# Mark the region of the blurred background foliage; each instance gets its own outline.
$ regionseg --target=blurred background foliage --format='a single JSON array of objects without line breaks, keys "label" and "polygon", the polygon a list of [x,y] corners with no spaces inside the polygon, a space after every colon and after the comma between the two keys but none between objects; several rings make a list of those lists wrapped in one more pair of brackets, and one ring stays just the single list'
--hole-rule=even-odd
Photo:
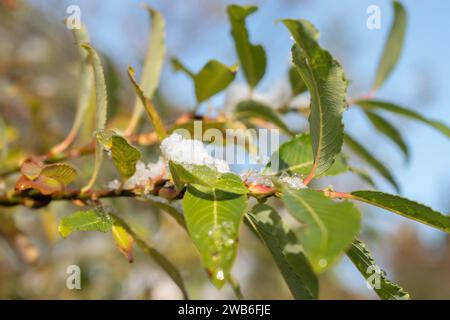
[{"label": "blurred background foliage", "polygon": [[[79,58],[72,36],[63,24],[68,4],[80,4],[83,21],[91,32],[93,44],[100,50],[106,71],[109,99],[109,119],[111,127],[124,129],[133,106],[134,95],[126,76],[126,67],[130,64],[139,70],[144,56],[149,23],[139,1],[54,1],[0,0],[0,113],[6,124],[9,149],[6,157],[1,162],[1,172],[13,167],[28,154],[42,154],[66,136],[74,116],[78,84]],[[23,208],[0,208],[0,298],[45,299],[49,298],[142,299],[182,298],[178,289],[150,258],[135,249],[135,262],[131,264],[117,251],[111,236],[92,232],[77,232],[64,241],[57,232],[57,225],[61,217],[77,209],[69,202],[59,202],[38,210]],[[255,1],[236,1],[237,3],[260,5],[260,12],[250,19],[249,28],[255,43],[262,42],[268,51],[269,67],[260,91],[275,101],[285,91],[291,42],[287,33],[272,22],[277,17],[311,18],[321,31],[324,46],[341,60],[352,83],[349,94],[363,93],[372,79],[387,28],[390,6],[389,1],[381,1],[383,28],[376,34],[365,27],[366,7],[374,2],[350,0],[336,2],[304,0]],[[375,256],[391,277],[409,292],[413,299],[450,299],[450,241],[449,236],[376,209],[367,210],[363,238],[367,239]],[[426,28],[441,34],[450,28],[448,19],[439,19],[450,6],[441,1],[422,3],[403,1],[411,16],[406,47],[399,67],[380,94],[445,120],[450,118],[448,85],[449,62],[430,61],[430,51],[439,51],[441,57],[450,55],[450,46],[437,37],[425,39]],[[168,56],[180,56],[193,69],[200,68],[208,58],[218,58],[230,65],[236,61],[225,12],[228,1],[192,0],[150,1],[166,18],[168,34]],[[449,157],[448,141],[429,130],[406,122],[397,121],[408,139],[412,152],[412,161],[405,165],[393,146],[385,144],[376,151],[396,173],[404,194],[448,213]],[[127,199],[113,199],[106,202],[127,218],[138,231],[180,268],[192,298],[234,298],[230,287],[218,292],[209,282],[201,266],[195,249],[185,233],[169,218],[144,202]],[[247,299],[290,299],[290,294],[268,253],[248,230],[242,228],[238,260],[233,270]],[[155,104],[168,124],[194,105],[192,86],[183,76],[174,74],[166,64]],[[321,276],[321,299],[355,299],[376,298],[353,267],[345,258],[334,270]],[[356,111],[346,116],[346,123],[372,146],[378,146],[381,140],[367,130],[367,121]],[[67,265],[80,265],[82,272],[82,290],[68,290],[65,285]],[[213,101],[207,108],[217,109],[230,103],[242,90],[242,78],[239,83]],[[361,182],[346,175],[327,181],[340,189],[362,188]],[[85,157],[71,162],[82,172],[77,179],[78,186],[87,179],[93,163]],[[104,161],[99,187],[103,186],[116,174],[110,162]],[[0,193],[10,189],[14,181],[14,176],[0,181]],[[145,160],[156,158],[155,149],[141,148]],[[80,145],[89,141],[91,132],[88,127],[79,140]],[[381,190],[390,188],[380,180]]]}]

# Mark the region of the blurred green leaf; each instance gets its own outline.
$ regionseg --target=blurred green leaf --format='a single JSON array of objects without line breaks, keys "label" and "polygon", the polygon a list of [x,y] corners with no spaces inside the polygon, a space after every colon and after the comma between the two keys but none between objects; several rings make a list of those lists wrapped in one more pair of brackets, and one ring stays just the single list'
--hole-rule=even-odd
[{"label": "blurred green leaf", "polygon": [[421,122],[427,124],[431,126],[445,135],[450,138],[450,127],[442,122],[428,119],[419,114],[414,111],[408,109],[391,103],[377,100],[369,100],[359,99],[354,102],[354,104],[358,105],[367,110],[378,109],[385,110],[389,112],[398,114]]},{"label": "blurred green leaf", "polygon": [[391,140],[400,148],[404,155],[408,159],[409,157],[409,151],[407,146],[402,136],[399,131],[384,118],[377,114],[366,110],[365,114],[376,129]]},{"label": "blurred green leaf", "polygon": [[77,175],[77,171],[75,168],[68,164],[62,163],[57,163],[55,164],[45,165],[40,173],[40,175],[48,177],[56,180],[66,185],[73,181],[76,177]]},{"label": "blurred green leaf", "polygon": [[[407,300],[410,298],[409,294],[400,287],[387,279],[385,271],[379,267],[364,243],[357,239],[355,239],[347,252],[347,255],[359,271],[372,287],[372,288],[382,300]],[[371,281],[373,278],[378,276],[379,282],[377,285],[376,281]]]},{"label": "blurred green leaf", "polygon": [[398,214],[410,219],[420,222],[445,232],[450,233],[450,216],[436,211],[429,207],[402,197],[381,192],[375,191],[355,191],[351,193],[351,198],[360,201],[373,205]]},{"label": "blurred green leaf", "polygon": [[211,60],[207,62],[199,72],[195,74],[186,67],[177,59],[173,58],[171,61],[172,66],[175,71],[182,71],[188,75],[194,81],[195,93],[198,104],[204,101],[223,90],[234,80],[237,70],[236,66],[229,67],[216,60]]},{"label": "blurred green leaf", "polygon": [[262,119],[271,123],[275,125],[286,133],[292,136],[294,134],[288,127],[284,122],[277,112],[272,108],[264,104],[264,103],[252,100],[241,101],[236,107],[235,110],[235,117],[240,120],[251,119],[257,118],[258,119]]},{"label": "blurred green leaf", "polygon": [[364,147],[358,142],[354,139],[348,134],[346,132],[345,137],[345,143],[355,154],[361,158],[368,164],[378,172],[387,180],[388,180],[397,191],[399,190],[399,186],[394,178],[386,166],[377,159]]},{"label": "blurred green leaf", "polygon": [[304,225],[301,228],[298,232],[298,236],[314,268],[318,272],[322,272],[334,264],[349,246],[360,230],[361,218],[359,211],[352,202],[336,202],[328,198],[322,193],[318,191],[310,189],[303,189],[295,190],[283,185],[282,191],[283,193],[282,200],[289,212]]},{"label": "blurred green leaf", "polygon": [[[99,131],[105,128],[107,113],[107,95],[106,84],[103,69],[100,58],[94,48],[87,43],[84,43],[80,45],[85,49],[86,49],[90,57],[94,72],[95,85],[96,99],[96,130]],[[86,192],[92,188],[96,180],[98,173],[100,169],[103,158],[103,151],[100,144],[97,142],[95,153],[95,158],[94,169],[90,179],[88,183],[82,188],[82,192]]]},{"label": "blurred green leaf", "polygon": [[333,58],[329,52],[321,48],[317,42],[319,35],[315,27],[309,22],[305,20],[282,20],[292,35],[296,43],[292,48],[292,52],[293,62],[305,83],[311,95],[311,113],[309,119],[310,128],[314,158],[314,166],[311,173],[318,175],[326,171],[333,163],[336,156],[340,153],[343,142],[343,125],[342,114],[345,110],[347,106],[346,100],[347,82],[343,69],[339,63]]},{"label": "blurred green leaf", "polygon": [[184,211],[187,228],[191,238],[199,251],[203,264],[206,268],[211,278],[212,283],[220,288],[228,281],[230,272],[236,256],[239,228],[243,217],[247,209],[247,199],[245,195],[239,195],[197,185],[189,185],[182,203]]},{"label": "blurred green leaf", "polygon": [[257,6],[249,6],[229,5],[227,9],[228,14],[231,25],[231,31],[235,44],[236,51],[246,79],[248,83],[251,87],[255,87],[257,85],[264,75],[266,67],[266,55],[264,49],[261,45],[254,45],[250,43],[249,36],[246,26],[246,18],[257,10]]},{"label": "blurred green leaf", "polygon": [[383,50],[382,57],[379,64],[378,69],[372,89],[374,92],[378,89],[388,77],[394,68],[400,56],[403,46],[406,27],[406,22],[407,18],[405,9],[401,3],[397,1],[393,1],[394,13],[394,18],[388,38]]},{"label": "blurred green leaf", "polygon": [[[152,99],[158,86],[166,52],[165,39],[165,21],[162,15],[158,11],[146,5],[145,7],[149,14],[151,21],[151,32],[141,77],[140,88],[142,88],[143,95],[148,99]],[[135,103],[133,114],[126,132],[131,133],[137,125],[144,109],[145,103],[143,105],[143,99],[139,95]]]},{"label": "blurred green leaf", "polygon": [[301,245],[294,233],[288,227],[273,208],[264,204],[257,204],[248,215],[250,221],[250,225],[261,239],[271,253],[291,292],[295,299],[318,299],[318,279],[314,273]]},{"label": "blurred green leaf", "polygon": [[144,93],[139,85],[136,81],[134,75],[134,71],[132,67],[128,67],[128,73],[129,77],[138,96],[141,100],[141,103],[144,105],[151,122],[160,140],[164,139],[166,135],[166,131],[163,123],[158,113],[151,102],[146,98]]},{"label": "blurred green leaf", "polygon": [[84,211],[77,211],[70,215],[63,218],[60,223],[58,229],[62,237],[66,238],[68,236],[75,231],[99,231],[105,233],[110,231],[112,227],[113,223],[112,219],[104,211],[95,209]]}]

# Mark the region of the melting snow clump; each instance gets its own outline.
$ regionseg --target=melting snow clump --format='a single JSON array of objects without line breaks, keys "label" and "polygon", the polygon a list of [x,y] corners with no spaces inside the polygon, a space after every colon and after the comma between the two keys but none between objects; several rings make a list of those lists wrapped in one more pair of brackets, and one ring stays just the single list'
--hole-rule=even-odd
[{"label": "melting snow clump", "polygon": [[280,177],[280,181],[286,184],[290,187],[294,189],[302,189],[307,188],[300,177],[295,175],[293,176],[283,175]]},{"label": "melting snow clump", "polygon": [[180,135],[175,132],[161,142],[161,150],[166,159],[182,164],[201,165],[206,165],[216,169],[221,173],[231,172],[228,163],[221,159],[216,159],[209,154],[201,141],[190,139],[185,139]]}]

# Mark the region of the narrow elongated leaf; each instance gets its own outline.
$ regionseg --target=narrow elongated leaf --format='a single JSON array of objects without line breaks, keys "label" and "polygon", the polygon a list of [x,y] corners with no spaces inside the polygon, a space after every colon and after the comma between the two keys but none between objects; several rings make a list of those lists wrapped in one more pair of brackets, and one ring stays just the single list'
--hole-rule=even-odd
[{"label": "narrow elongated leaf", "polygon": [[393,141],[402,151],[405,157],[409,159],[409,151],[407,146],[402,136],[399,131],[384,118],[377,114],[369,111],[364,112],[368,118],[375,128],[381,133]]},{"label": "narrow elongated leaf", "polygon": [[248,101],[243,101],[238,104],[235,109],[235,117],[240,120],[255,118],[262,119],[271,123],[275,125],[289,135],[293,135],[292,131],[288,127],[284,122],[276,111],[272,107],[268,106],[263,103],[252,100],[246,100]]},{"label": "narrow elongated leaf", "polygon": [[394,11],[394,18],[387,41],[384,47],[382,56],[379,64],[378,69],[372,89],[372,90],[376,91],[388,77],[394,68],[402,51],[406,27],[406,12],[402,4],[396,0],[393,1]]},{"label": "narrow elongated leaf", "polygon": [[[90,57],[94,72],[95,85],[96,99],[96,130],[102,130],[105,128],[107,113],[107,93],[104,75],[100,57],[99,56],[93,47],[92,47],[87,43],[80,45],[85,49],[86,49]],[[100,144],[97,142],[95,153],[95,158],[94,169],[90,179],[86,186],[82,188],[82,192],[85,192],[91,189],[94,184],[101,166],[101,163],[103,159],[103,151]]]},{"label": "narrow elongated leaf", "polygon": [[181,190],[185,184],[196,184],[232,193],[241,194],[246,194],[248,191],[241,179],[236,175],[232,173],[220,173],[216,170],[205,165],[192,165],[180,164],[170,161],[169,163],[169,167],[176,186]]},{"label": "narrow elongated leaf", "polygon": [[100,210],[89,210],[87,211],[78,211],[62,219],[58,228],[61,236],[65,238],[75,231],[98,231],[106,233],[110,231],[112,227],[113,222],[109,215],[104,212]]},{"label": "narrow elongated leaf", "polygon": [[[347,253],[347,255],[358,270],[369,283],[373,289],[382,300],[407,300],[410,298],[408,293],[403,290],[402,288],[388,280],[385,271],[379,267],[364,243],[357,239],[353,241]],[[375,281],[372,281],[373,277]]]},{"label": "narrow elongated leaf", "polygon": [[132,67],[128,67],[128,74],[130,79],[137,94],[141,101],[142,105],[144,105],[151,122],[161,141],[166,137],[166,131],[162,121],[157,111],[154,107],[150,100],[146,97],[144,93],[134,77],[134,71]]},{"label": "narrow elongated leaf", "polygon": [[307,89],[306,85],[296,67],[292,66],[289,70],[289,79],[291,88],[292,96],[296,96],[306,91]]},{"label": "narrow elongated leaf", "polygon": [[[145,97],[150,100],[152,99],[158,85],[166,51],[165,42],[165,21],[162,15],[156,10],[148,6],[145,6],[149,14],[151,22],[150,29],[150,37],[144,62],[141,79],[140,86]],[[145,104],[142,103],[142,99],[139,95],[135,102],[133,114],[126,132],[131,133],[137,125],[144,109]]]},{"label": "narrow elongated leaf", "polygon": [[424,117],[416,112],[400,106],[387,102],[376,100],[361,100],[363,99],[355,101],[355,103],[363,108],[368,110],[373,109],[380,109],[413,119],[429,125],[439,131],[443,134],[450,138],[450,127],[442,122],[428,119]]},{"label": "narrow elongated leaf", "polygon": [[351,193],[351,198],[360,201],[385,209],[411,219],[425,224],[448,233],[450,233],[450,216],[436,211],[429,207],[402,197],[381,192],[373,191],[355,191]]},{"label": "narrow elongated leaf", "polygon": [[345,142],[348,147],[358,156],[362,158],[366,162],[373,168],[379,172],[382,176],[392,184],[397,191],[400,189],[396,181],[390,172],[385,166],[385,165],[378,160],[364,147],[358,142],[349,135],[345,133]]},{"label": "narrow elongated leaf", "polygon": [[[286,172],[296,174],[305,175],[309,173],[313,166],[314,159],[311,144],[311,139],[308,133],[298,135],[289,141],[283,143],[280,147],[271,157],[271,162],[266,166],[270,167],[274,163],[278,163],[277,173]],[[327,170],[322,173],[319,177],[337,175],[345,172],[349,170],[344,156],[341,154],[336,159],[332,166]]]},{"label": "narrow elongated leaf", "polygon": [[239,195],[225,192],[197,185],[189,185],[183,200],[183,207],[185,214],[185,218],[188,231],[195,245],[199,251],[203,264],[206,268],[211,278],[211,280],[219,289],[227,281],[236,256],[239,228],[243,217],[247,209],[247,199],[245,195]]},{"label": "narrow elongated leaf", "polygon": [[117,247],[120,252],[127,258],[130,263],[134,261],[133,252],[133,246],[134,240],[133,238],[120,224],[114,223],[111,230]]},{"label": "narrow elongated leaf", "polygon": [[282,220],[273,208],[264,204],[257,204],[248,215],[251,222],[250,225],[270,251],[292,294],[295,299],[318,299],[318,280],[306,256],[300,243],[295,235]]},{"label": "narrow elongated leaf", "polygon": [[359,232],[361,220],[360,214],[357,208],[350,202],[335,202],[326,197],[323,193],[310,189],[303,189],[295,190],[283,185],[282,189],[283,193],[282,200],[289,212],[304,225],[298,232],[298,236],[314,268],[318,272],[322,272],[334,264],[348,247]]},{"label": "narrow elongated leaf", "polygon": [[81,60],[80,73],[80,83],[78,93],[77,107],[74,121],[70,130],[65,140],[52,148],[51,153],[55,154],[63,151],[69,147],[75,139],[81,126],[86,119],[85,118],[86,112],[90,103],[91,96],[94,94],[94,78],[88,52],[80,46],[83,43],[89,43],[89,36],[86,28],[83,24],[78,30],[77,28],[71,29],[76,42],[79,47],[79,52]]},{"label": "narrow elongated leaf", "polygon": [[246,80],[251,87],[255,87],[257,85],[264,75],[266,67],[266,55],[264,49],[261,45],[254,45],[250,43],[249,36],[246,26],[246,18],[257,10],[257,6],[246,6],[230,5],[227,9],[228,14],[231,25],[231,33],[235,42],[235,46]]},{"label": "narrow elongated leaf", "polygon": [[174,71],[181,71],[185,73],[187,75],[193,80],[195,79],[195,74],[188,68],[178,59],[176,58],[172,58],[170,62],[171,62],[171,65]]},{"label": "narrow elongated leaf", "polygon": [[187,291],[182,277],[175,265],[171,262],[161,253],[138,235],[134,231],[122,218],[114,214],[111,214],[115,224],[120,226],[131,236],[132,236],[137,245],[157,263],[170,277],[179,288],[183,295],[184,299],[189,299]]},{"label": "narrow elongated leaf", "polygon": [[216,60],[210,60],[200,71],[195,77],[194,81],[196,98],[199,103],[211,97],[221,91],[225,89],[234,79],[236,74],[237,68],[235,67],[229,67]]},{"label": "narrow elongated leaf", "polygon": [[292,35],[296,43],[292,48],[292,52],[293,62],[305,83],[311,95],[311,111],[309,119],[310,128],[314,158],[314,164],[310,179],[315,174],[319,175],[328,169],[333,163],[343,144],[343,127],[342,114],[347,107],[346,99],[347,83],[344,72],[340,64],[333,58],[329,52],[321,48],[318,43],[318,32],[314,26],[309,22],[305,20],[282,20]]}]

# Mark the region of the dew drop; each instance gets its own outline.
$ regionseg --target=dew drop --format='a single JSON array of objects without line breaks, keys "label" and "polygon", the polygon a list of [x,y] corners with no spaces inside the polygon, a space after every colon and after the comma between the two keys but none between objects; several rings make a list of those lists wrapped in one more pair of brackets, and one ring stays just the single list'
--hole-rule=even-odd
[{"label": "dew drop", "polygon": [[328,263],[327,260],[322,258],[323,259],[320,259],[318,263],[321,268],[322,268],[326,267]]},{"label": "dew drop", "polygon": [[216,274],[216,278],[217,280],[222,281],[224,280],[224,274],[222,270],[218,270]]}]

